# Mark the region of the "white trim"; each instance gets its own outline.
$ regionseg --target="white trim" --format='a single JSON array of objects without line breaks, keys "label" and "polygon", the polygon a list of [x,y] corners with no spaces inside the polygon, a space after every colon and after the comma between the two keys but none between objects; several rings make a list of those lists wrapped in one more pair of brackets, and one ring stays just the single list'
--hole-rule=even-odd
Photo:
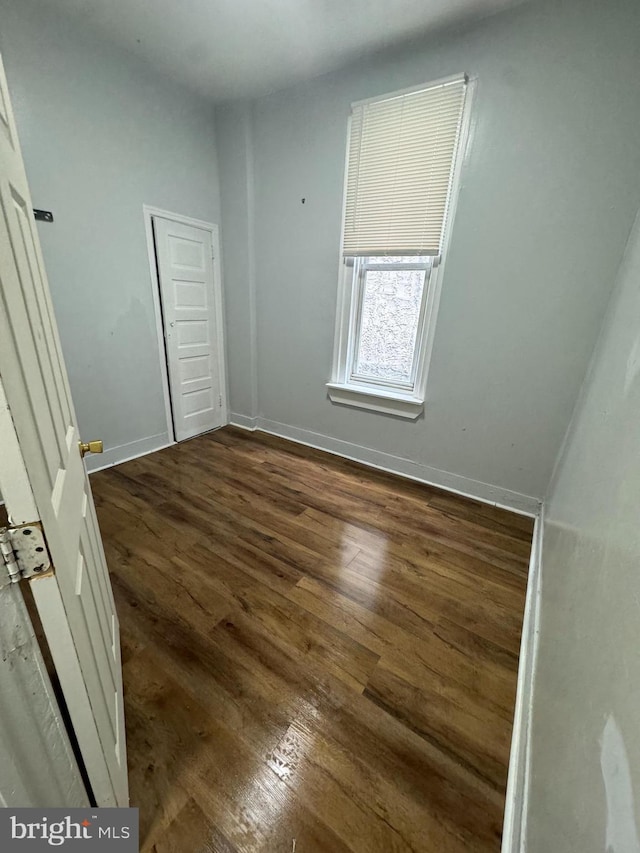
[{"label": "white trim", "polygon": [[269,420],[262,417],[254,419],[232,413],[230,423],[240,428],[265,432],[355,461],[370,467],[401,476],[485,503],[509,510],[530,517],[537,517],[540,507],[539,499],[504,488],[468,478],[458,474],[447,472],[401,457],[304,429]]},{"label": "white trim", "polygon": [[419,84],[396,91],[387,95],[377,96],[359,100],[351,103],[351,108],[361,106],[372,103],[390,100],[410,94],[443,87],[469,80],[468,76],[464,73],[460,73],[452,75],[429,82]]},{"label": "white trim", "polygon": [[129,443],[108,448],[101,454],[91,454],[85,457],[85,465],[88,473],[93,473],[168,447],[176,443],[165,433],[161,433],[156,435],[137,440]]},{"label": "white trim", "polygon": [[519,661],[517,689],[506,796],[501,853],[526,853],[526,832],[530,774],[532,709],[540,630],[541,574],[544,525],[544,504],[535,520],[529,571]]},{"label": "white trim", "polygon": [[415,420],[422,412],[424,408],[424,400],[409,394],[403,394],[393,389],[371,388],[360,385],[329,382],[326,385],[329,397],[332,402],[394,415],[401,417]]},{"label": "white trim", "polygon": [[252,417],[237,413],[230,413],[230,424],[248,431],[255,431],[257,428],[258,417]]},{"label": "white trim", "polygon": [[59,586],[54,576],[48,576],[30,585],[46,638],[50,637],[53,625],[57,633],[56,642],[49,645],[53,661],[63,694],[68,701],[72,695],[74,708],[73,729],[90,776],[91,787],[98,805],[102,807],[128,806],[128,793],[126,803],[118,802],[110,772],[102,749],[100,735],[87,690],[79,690],[77,685],[85,685],[85,679],[77,655],[74,638],[71,632]]},{"label": "white trim", "polygon": [[[448,197],[441,256],[429,270],[426,295],[423,306],[422,332],[416,344],[417,365],[413,396],[418,400],[427,400],[428,380],[435,338],[442,285],[446,263],[449,254],[457,206],[462,180],[462,172],[468,160],[473,129],[472,124],[472,108],[478,77],[467,77],[467,86],[461,120],[458,147],[454,160],[450,192]],[[367,396],[357,392],[356,386],[349,383],[347,379],[351,343],[353,338],[354,309],[353,304],[354,282],[354,268],[343,255],[344,227],[346,206],[351,122],[351,115],[348,121],[347,140],[344,165],[342,219],[336,316],[335,324],[331,376],[327,386],[340,389],[340,395],[329,393],[329,399],[333,402],[414,419],[421,413],[410,414],[402,413],[394,403],[396,391],[379,395],[377,400],[370,402]],[[434,86],[443,85],[467,75],[460,75],[434,82]],[[348,397],[342,392],[348,384],[354,394]],[[424,84],[405,91],[416,91],[429,87]],[[387,96],[378,96],[368,101],[384,100]],[[388,97],[404,94],[404,90]],[[384,400],[386,396],[390,401],[387,406]]]},{"label": "white trim", "polygon": [[228,376],[225,339],[225,316],[223,300],[223,287],[219,230],[218,225],[158,208],[150,205],[143,204],[143,211],[152,295],[156,325],[156,330],[167,427],[167,435],[172,443],[175,439],[175,432],[172,414],[170,390],[163,328],[160,286],[157,268],[152,220],[154,216],[207,231],[211,234],[213,253],[214,290],[216,303],[217,325],[219,332],[217,344],[219,363],[221,367],[221,375],[222,415],[223,425],[229,422],[228,397]]},{"label": "white trim", "polygon": [[470,148],[472,107],[478,79],[469,77],[461,120],[459,140],[454,162],[452,179],[445,218],[442,251],[438,261],[431,270],[424,321],[425,335],[415,386],[419,396],[427,398],[428,381],[435,338],[442,286],[445,273],[446,263],[450,253],[450,249],[462,179],[462,172],[468,161]]},{"label": "white trim", "polygon": [[229,422],[229,398],[228,389],[229,385],[226,346],[226,327],[221,258],[221,245],[218,225],[214,225],[212,233],[214,284],[214,291],[216,302],[218,341],[218,362],[221,368],[220,373],[220,392],[222,399],[221,413],[222,417],[222,427]]}]

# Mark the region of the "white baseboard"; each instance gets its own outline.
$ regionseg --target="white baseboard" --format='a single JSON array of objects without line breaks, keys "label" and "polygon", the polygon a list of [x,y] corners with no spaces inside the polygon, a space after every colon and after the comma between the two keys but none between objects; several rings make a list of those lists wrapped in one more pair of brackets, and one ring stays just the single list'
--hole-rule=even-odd
[{"label": "white baseboard", "polygon": [[258,418],[235,413],[230,413],[229,420],[230,424],[249,431],[255,431],[257,428]]},{"label": "white baseboard", "polygon": [[377,469],[396,474],[467,497],[535,518],[539,511],[540,501],[536,498],[454,474],[397,456],[311,431],[269,420],[261,417],[253,418],[231,413],[231,424],[249,430],[258,430],[281,437],[355,461]]},{"label": "white baseboard", "polygon": [[526,853],[526,826],[529,791],[532,711],[535,675],[539,641],[542,549],[544,526],[544,505],[535,521],[529,572],[519,661],[517,689],[506,795],[501,853]]},{"label": "white baseboard", "polygon": [[102,454],[90,455],[84,458],[88,473],[93,473],[167,447],[174,443],[166,432],[118,446],[107,448]]}]

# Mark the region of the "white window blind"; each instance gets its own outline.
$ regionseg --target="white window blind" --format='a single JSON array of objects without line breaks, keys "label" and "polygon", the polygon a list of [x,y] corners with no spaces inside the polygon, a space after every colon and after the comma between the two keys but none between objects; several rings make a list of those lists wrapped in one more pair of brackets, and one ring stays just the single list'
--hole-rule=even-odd
[{"label": "white window blind", "polygon": [[352,111],[348,162],[343,250],[344,256],[401,255],[440,255],[466,89],[466,78],[463,76],[420,90],[354,105]]}]

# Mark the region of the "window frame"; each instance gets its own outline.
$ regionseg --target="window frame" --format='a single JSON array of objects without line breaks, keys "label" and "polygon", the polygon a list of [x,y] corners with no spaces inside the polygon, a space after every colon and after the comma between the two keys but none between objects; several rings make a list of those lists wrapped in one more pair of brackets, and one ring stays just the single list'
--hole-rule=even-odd
[{"label": "window frame", "polygon": [[[384,413],[414,420],[423,412],[424,407],[445,263],[447,257],[460,187],[461,172],[467,157],[471,134],[471,107],[477,78],[467,77],[467,88],[461,121],[459,144],[453,167],[450,196],[443,234],[442,254],[429,257],[426,274],[419,322],[414,353],[413,382],[409,384],[362,377],[352,374],[359,337],[359,321],[361,313],[363,283],[362,272],[368,268],[417,268],[409,264],[367,264],[366,258],[375,256],[343,257],[342,250],[351,128],[351,117],[349,117],[345,160],[340,267],[331,379],[326,385],[331,402]],[[444,78],[367,100],[372,101],[380,100],[444,83],[453,78]]]},{"label": "window frame", "polygon": [[[351,303],[351,326],[349,336],[346,377],[349,384],[368,387],[373,386],[390,389],[404,393],[414,393],[418,370],[420,363],[420,354],[426,311],[426,305],[435,258],[429,257],[425,260],[416,258],[415,262],[374,263],[377,256],[354,257]],[[398,270],[425,271],[425,279],[420,306],[417,331],[412,363],[410,380],[406,382],[374,378],[356,372],[356,361],[359,348],[362,326],[362,316],[366,275],[368,271],[388,271],[392,272]]]}]

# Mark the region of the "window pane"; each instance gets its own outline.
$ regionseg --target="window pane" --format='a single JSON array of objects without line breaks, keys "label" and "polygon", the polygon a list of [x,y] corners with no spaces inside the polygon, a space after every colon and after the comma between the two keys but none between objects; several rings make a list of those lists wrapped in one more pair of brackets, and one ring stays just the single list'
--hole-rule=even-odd
[{"label": "window pane", "polygon": [[367,270],[364,275],[360,336],[355,361],[355,375],[394,382],[410,383],[422,299],[425,283],[425,270]]}]

